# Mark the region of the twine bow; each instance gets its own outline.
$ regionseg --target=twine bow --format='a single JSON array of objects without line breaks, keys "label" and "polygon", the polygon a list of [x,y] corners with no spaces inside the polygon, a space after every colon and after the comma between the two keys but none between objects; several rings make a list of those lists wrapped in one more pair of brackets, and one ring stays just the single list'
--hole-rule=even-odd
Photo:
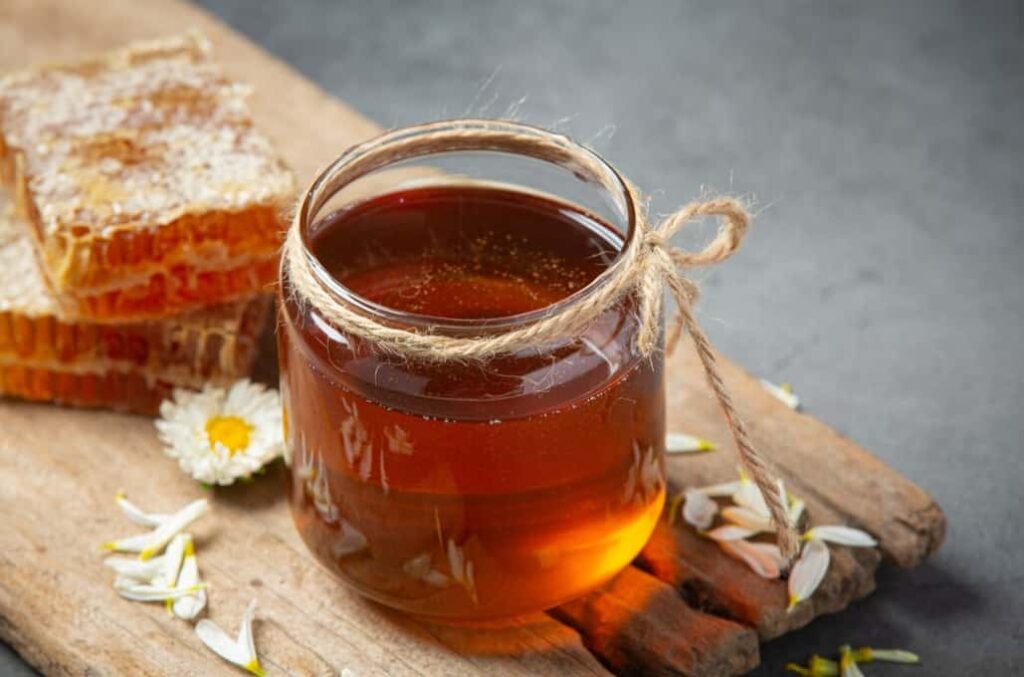
[{"label": "twine bow", "polygon": [[[284,245],[282,265],[296,299],[315,308],[323,318],[379,349],[406,358],[440,362],[478,361],[545,345],[553,341],[581,335],[599,315],[632,293],[638,301],[639,328],[636,341],[639,352],[648,357],[658,349],[664,289],[667,285],[678,311],[667,336],[668,350],[674,349],[683,329],[689,331],[709,382],[733,434],[743,467],[761,490],[776,527],[778,544],[786,562],[795,557],[799,542],[793,526],[789,523],[784,490],[752,443],[719,372],[712,346],[691,313],[698,287],[681,273],[683,267],[712,265],[728,258],[739,246],[747,230],[750,217],[739,202],[728,197],[687,204],[653,229],[643,216],[639,193],[593,154],[567,138],[522,125],[491,120],[464,120],[429,124],[391,132],[347,151],[314,182],[302,199]],[[332,282],[302,242],[303,228],[341,186],[396,159],[438,152],[484,149],[519,153],[562,164],[596,182],[623,190],[636,213],[633,236],[628,238],[618,258],[569,304],[530,324],[494,334],[454,336],[430,329],[414,329],[382,322],[344,303],[331,287]],[[670,239],[688,222],[708,215],[722,219],[716,237],[700,252],[690,252],[670,246]]]},{"label": "twine bow", "polygon": [[[796,556],[799,546],[799,538],[788,516],[786,495],[781,482],[775,479],[769,466],[753,445],[742,419],[738,416],[730,394],[717,368],[717,359],[709,340],[693,316],[692,307],[698,295],[698,286],[682,274],[681,267],[713,265],[725,260],[740,246],[749,224],[749,216],[740,203],[732,198],[720,198],[702,202],[691,202],[668,217],[657,227],[646,232],[645,241],[648,251],[644,274],[640,283],[641,317],[660,316],[663,286],[667,286],[677,305],[677,311],[666,339],[667,350],[671,355],[684,328],[689,333],[710,385],[733,435],[743,467],[760,489],[776,527],[777,542],[787,564]],[[716,236],[701,252],[690,252],[670,245],[670,239],[688,222],[704,216],[719,216],[722,222]],[[638,346],[643,350],[646,343],[657,341],[656,333],[644,325],[638,335]]]}]

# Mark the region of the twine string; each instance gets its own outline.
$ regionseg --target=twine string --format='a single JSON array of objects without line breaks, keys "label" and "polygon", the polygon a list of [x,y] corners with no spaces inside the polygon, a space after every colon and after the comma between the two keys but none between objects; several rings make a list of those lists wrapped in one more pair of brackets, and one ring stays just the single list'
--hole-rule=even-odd
[{"label": "twine string", "polygon": [[[682,268],[717,264],[733,254],[744,238],[750,219],[740,202],[728,197],[689,203],[652,228],[643,216],[638,191],[626,182],[619,185],[637,211],[633,231],[616,260],[593,281],[583,294],[536,321],[499,332],[468,336],[452,335],[436,329],[401,326],[372,317],[340,299],[302,240],[303,223],[347,180],[387,163],[405,152],[421,153],[450,148],[452,143],[468,148],[499,149],[572,164],[577,171],[610,187],[605,167],[589,152],[558,135],[516,132],[505,123],[490,121],[466,121],[458,130],[440,129],[440,123],[421,126],[417,136],[405,135],[372,141],[358,148],[351,161],[334,163],[309,189],[298,209],[284,244],[282,265],[297,301],[314,307],[324,319],[380,350],[403,358],[437,362],[474,362],[541,347],[559,339],[581,335],[595,318],[631,294],[636,298],[639,323],[635,347],[646,357],[658,350],[664,291],[667,286],[678,309],[665,340],[670,352],[685,329],[690,335],[710,385],[734,438],[742,465],[761,491],[776,528],[777,543],[786,563],[795,556],[800,541],[789,519],[785,493],[766,459],[757,451],[724,383],[711,344],[694,317],[692,307],[698,292],[697,286],[683,275]],[[715,238],[700,251],[692,252],[671,246],[670,240],[680,229],[697,218],[716,216],[721,221]]]},{"label": "twine string", "polygon": [[[680,267],[712,265],[725,260],[739,247],[749,224],[748,214],[735,199],[722,198],[701,202],[692,202],[668,217],[657,229],[650,231],[647,240],[651,251],[652,269],[658,269],[658,275],[648,275],[644,284],[664,283],[676,301],[677,311],[666,340],[666,347],[669,353],[676,347],[683,328],[689,333],[710,386],[733,435],[742,465],[761,491],[776,528],[776,539],[785,562],[791,562],[798,552],[799,538],[789,519],[786,495],[782,484],[774,476],[772,469],[753,444],[743,420],[738,414],[718,367],[715,353],[708,338],[693,315],[692,308],[698,294],[697,286],[682,274]],[[704,216],[719,216],[722,223],[716,236],[703,250],[694,253],[668,245],[669,238],[688,222]]]}]

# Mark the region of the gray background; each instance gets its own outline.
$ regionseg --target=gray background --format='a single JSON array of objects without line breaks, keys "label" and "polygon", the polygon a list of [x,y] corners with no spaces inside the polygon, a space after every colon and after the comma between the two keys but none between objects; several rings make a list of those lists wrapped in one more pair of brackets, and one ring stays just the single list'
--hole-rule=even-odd
[{"label": "gray background", "polygon": [[[508,116],[562,130],[590,143],[654,197],[654,210],[664,212],[700,193],[702,186],[756,197],[761,214],[742,253],[703,279],[702,320],[718,347],[757,375],[794,384],[809,411],[864,445],[932,492],[950,518],[947,543],[931,563],[916,571],[883,571],[877,593],[845,612],[763,647],[764,674],[778,674],[783,664],[849,642],[910,648],[923,655],[928,675],[1024,674],[1024,460],[1024,349],[1024,23],[1021,5],[1008,2],[640,2],[267,2],[203,0],[213,12],[384,126],[462,115]],[[17,675],[20,662],[0,653],[0,666]],[[898,673],[869,665],[872,674]]]}]

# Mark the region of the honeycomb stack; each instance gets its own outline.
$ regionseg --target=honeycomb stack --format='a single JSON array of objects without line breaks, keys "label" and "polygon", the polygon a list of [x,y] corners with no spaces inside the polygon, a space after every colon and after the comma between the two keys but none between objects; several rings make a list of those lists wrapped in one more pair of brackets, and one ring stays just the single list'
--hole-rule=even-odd
[{"label": "honeycomb stack", "polygon": [[151,414],[172,388],[230,382],[249,373],[269,305],[268,290],[276,276],[283,213],[293,197],[293,177],[265,136],[254,127],[246,101],[247,88],[225,78],[211,58],[208,43],[197,35],[140,43],[77,64],[39,67],[0,79],[0,367],[0,394],[81,406],[100,406]]}]

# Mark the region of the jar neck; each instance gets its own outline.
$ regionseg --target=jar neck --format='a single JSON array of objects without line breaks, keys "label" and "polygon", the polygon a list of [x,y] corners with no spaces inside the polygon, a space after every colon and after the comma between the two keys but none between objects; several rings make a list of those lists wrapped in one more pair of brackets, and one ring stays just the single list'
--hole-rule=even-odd
[{"label": "jar neck", "polygon": [[[519,314],[492,318],[459,319],[423,315],[391,309],[362,296],[346,286],[327,270],[314,252],[311,243],[311,230],[332,198],[355,182],[408,161],[447,156],[456,153],[488,152],[510,157],[531,158],[595,188],[618,211],[621,231],[615,259],[608,264],[607,273],[636,236],[637,208],[623,178],[597,154],[565,137],[531,126],[496,120],[452,120],[421,125],[393,131],[351,148],[331,164],[312,185],[300,204],[298,215],[303,254],[322,287],[339,302],[374,320],[411,330],[424,329],[449,336],[483,336],[526,327],[554,313],[584,301],[610,283],[610,276],[602,272],[582,288],[543,308]],[[430,184],[460,186],[497,184],[471,176],[450,176],[438,171],[429,171],[417,180],[418,185]],[[502,181],[501,189],[538,194],[535,188]],[[562,202],[561,195],[549,194],[555,201]]]}]

